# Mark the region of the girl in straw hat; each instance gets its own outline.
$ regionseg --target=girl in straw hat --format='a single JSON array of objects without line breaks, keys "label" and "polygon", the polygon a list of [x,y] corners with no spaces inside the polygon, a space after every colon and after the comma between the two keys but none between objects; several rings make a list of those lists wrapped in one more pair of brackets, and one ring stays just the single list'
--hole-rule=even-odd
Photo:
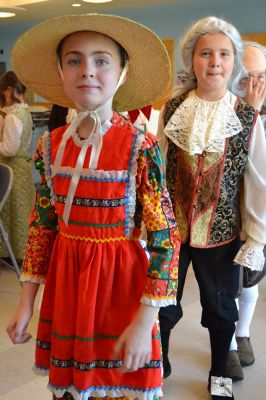
[{"label": "girl in straw hat", "polygon": [[[107,15],[88,14],[55,18],[32,28],[19,38],[13,49],[13,64],[21,80],[35,92],[53,102],[77,109],[79,113],[70,124],[45,134],[37,148],[35,163],[41,174],[42,182],[38,191],[30,222],[28,247],[22,271],[23,288],[18,309],[7,329],[13,343],[27,342],[31,336],[26,330],[32,314],[34,300],[39,284],[46,279],[38,329],[36,351],[36,368],[41,374],[49,371],[49,387],[55,398],[75,399],[108,398],[154,400],[162,397],[161,382],[160,339],[156,317],[160,306],[174,305],[177,279],[178,235],[169,197],[165,187],[162,157],[155,139],[149,134],[143,135],[113,110],[125,111],[149,105],[165,92],[169,79],[169,59],[161,40],[146,27],[124,18]],[[149,264],[145,252],[139,243],[140,227],[142,219],[146,223],[151,260]],[[156,58],[156,65],[145,62]]]},{"label": "girl in straw hat", "polygon": [[[175,91],[174,96],[165,106],[159,138],[167,155],[167,181],[182,242],[179,264],[177,298],[178,304],[160,309],[160,317],[165,377],[171,373],[168,352],[169,339],[171,330],[182,316],[181,301],[186,275],[191,261],[200,290],[202,310],[201,324],[209,330],[211,349],[211,365],[209,377],[209,390],[213,399],[219,400],[233,398],[232,389],[232,380],[228,378],[226,371],[226,361],[238,314],[235,299],[239,284],[239,264],[244,265],[251,269],[262,269],[264,262],[263,248],[266,241],[266,216],[265,211],[266,195],[266,144],[262,123],[255,109],[234,95],[228,88],[232,79],[239,71],[241,66],[242,44],[239,33],[231,24],[215,17],[207,17],[192,25],[181,40],[181,53],[186,70],[190,75],[184,86]],[[247,240],[240,249],[239,235],[242,227],[241,220],[240,199],[243,187],[246,198],[244,202]]]}]

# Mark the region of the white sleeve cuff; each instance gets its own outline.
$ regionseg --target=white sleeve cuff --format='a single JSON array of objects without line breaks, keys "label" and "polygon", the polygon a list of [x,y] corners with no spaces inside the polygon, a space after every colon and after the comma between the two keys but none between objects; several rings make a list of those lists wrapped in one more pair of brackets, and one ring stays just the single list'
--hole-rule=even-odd
[{"label": "white sleeve cuff", "polygon": [[264,266],[265,260],[264,251],[263,253],[264,245],[262,244],[257,242],[250,238],[248,238],[246,242],[242,245],[235,258],[234,257],[234,262],[242,266],[248,267],[252,270],[260,271],[262,270]]}]

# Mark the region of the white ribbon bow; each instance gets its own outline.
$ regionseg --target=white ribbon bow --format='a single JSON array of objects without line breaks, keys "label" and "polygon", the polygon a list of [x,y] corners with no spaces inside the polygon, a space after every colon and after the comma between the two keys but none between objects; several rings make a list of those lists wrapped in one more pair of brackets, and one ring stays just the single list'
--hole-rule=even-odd
[{"label": "white ribbon bow", "polygon": [[[75,134],[79,125],[83,119],[89,116],[94,120],[94,125],[91,133],[88,139],[83,140],[81,148],[73,174],[71,180],[65,203],[63,215],[63,220],[67,226],[73,200],[83,167],[88,147],[92,145],[91,155],[89,163],[89,169],[96,169],[97,167],[99,158],[103,143],[103,139],[102,138],[103,134],[101,120],[99,112],[108,106],[112,107],[112,102],[113,98],[110,98],[93,111],[87,111],[78,113],[76,117],[73,120],[63,136],[57,152],[54,164],[52,167],[52,177],[54,177],[58,171],[61,164],[67,141]],[[128,62],[127,60],[122,71],[117,84],[115,92],[116,92],[123,82],[128,69]],[[58,61],[58,69],[63,81],[64,77],[60,64]]]}]

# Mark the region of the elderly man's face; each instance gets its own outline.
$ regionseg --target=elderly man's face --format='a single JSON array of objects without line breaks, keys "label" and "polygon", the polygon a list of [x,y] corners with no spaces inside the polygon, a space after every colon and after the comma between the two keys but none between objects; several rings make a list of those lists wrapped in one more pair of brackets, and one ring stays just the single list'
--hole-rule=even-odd
[{"label": "elderly man's face", "polygon": [[257,86],[258,80],[264,80],[265,82],[266,76],[266,59],[262,51],[259,49],[255,47],[251,46],[245,46],[244,49],[243,59],[243,63],[248,72],[248,76],[246,78],[242,79],[241,83],[244,87],[246,85],[250,77],[254,78],[253,81],[253,86]]}]

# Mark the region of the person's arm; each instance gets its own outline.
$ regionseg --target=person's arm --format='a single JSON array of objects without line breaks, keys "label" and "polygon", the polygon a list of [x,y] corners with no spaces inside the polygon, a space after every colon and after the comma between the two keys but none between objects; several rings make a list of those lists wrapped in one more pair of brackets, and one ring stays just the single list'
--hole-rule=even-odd
[{"label": "person's arm", "polygon": [[23,125],[21,121],[15,116],[11,114],[7,115],[4,120],[2,142],[0,142],[0,155],[4,156],[5,157],[14,157],[17,153],[19,149],[22,133],[23,129]]},{"label": "person's arm", "polygon": [[16,312],[7,327],[7,331],[13,343],[24,343],[31,339],[31,335],[26,330],[33,313],[34,302],[40,283],[44,282],[48,270],[50,257],[54,241],[56,237],[58,223],[54,208],[51,202],[50,189],[47,184],[44,171],[45,171],[43,157],[42,138],[38,145],[35,157],[35,168],[40,171],[41,179],[41,183],[36,192],[35,200],[30,217],[30,221],[28,243],[22,269],[21,280],[23,284],[19,304]]},{"label": "person's arm", "polygon": [[40,285],[32,282],[25,282],[24,281],[19,303],[17,310],[15,314],[9,323],[7,327],[7,332],[11,340],[15,344],[20,344],[28,342],[32,336],[27,330],[28,325],[33,313],[34,302],[39,286]]},{"label": "person's arm", "polygon": [[[132,322],[122,334],[119,339],[115,348],[115,357],[120,351],[124,351],[124,371],[134,371],[143,366],[145,363],[150,361],[151,349],[151,333],[160,307],[175,304],[177,283],[178,261],[180,242],[175,220],[169,195],[165,186],[163,159],[161,152],[156,140],[153,136],[146,135],[146,139],[138,161],[137,186],[137,193],[138,199],[143,209],[143,219],[147,229],[148,245],[148,249],[151,257],[145,289],[141,300],[141,304],[138,312]],[[148,145],[145,150],[145,143]]]},{"label": "person's arm", "polygon": [[161,150],[155,137],[153,146],[148,145],[145,150],[145,143],[150,142],[146,139],[141,153],[139,157],[139,167],[137,177],[137,196],[143,210],[142,212],[143,220],[146,226],[148,243],[147,247],[151,257],[145,289],[141,302],[151,306],[162,307],[175,304],[178,266],[178,259],[180,244],[179,235],[169,194],[166,186],[164,160]]},{"label": "person's arm", "polygon": [[253,270],[262,270],[264,263],[264,258],[263,249],[266,242],[266,143],[265,134],[262,122],[259,116],[258,116],[254,129],[250,144],[248,158],[248,162],[244,177],[244,202],[243,229],[247,236],[244,244],[243,244],[234,261],[239,264],[247,267]]}]

